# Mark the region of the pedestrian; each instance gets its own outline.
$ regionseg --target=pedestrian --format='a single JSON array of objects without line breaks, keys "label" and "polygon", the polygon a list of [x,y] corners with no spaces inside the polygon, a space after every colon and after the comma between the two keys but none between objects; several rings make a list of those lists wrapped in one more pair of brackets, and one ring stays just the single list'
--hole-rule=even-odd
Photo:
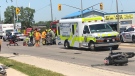
[{"label": "pedestrian", "polygon": [[31,30],[29,34],[30,41],[33,45],[33,38],[34,32]]},{"label": "pedestrian", "polygon": [[45,29],[42,33],[42,43],[44,46],[45,42],[46,34],[46,30]]},{"label": "pedestrian", "polygon": [[40,46],[40,43],[41,35],[38,29],[35,33],[35,46],[38,47]]}]

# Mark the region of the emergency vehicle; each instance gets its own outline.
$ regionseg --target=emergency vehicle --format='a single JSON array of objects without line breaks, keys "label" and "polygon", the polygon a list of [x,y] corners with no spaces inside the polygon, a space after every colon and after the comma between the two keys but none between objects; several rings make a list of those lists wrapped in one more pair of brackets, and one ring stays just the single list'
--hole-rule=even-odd
[{"label": "emergency vehicle", "polygon": [[50,23],[50,29],[54,31],[55,35],[57,30],[57,29],[56,25],[58,25],[56,24],[60,22],[57,20],[58,21],[54,21]]},{"label": "emergency vehicle", "polygon": [[57,25],[58,32],[57,30],[58,39],[60,39],[61,43],[64,44],[65,49],[66,48],[75,47],[79,48],[84,47],[89,48],[91,50],[96,50],[97,47],[110,47],[110,45],[113,49],[117,49],[118,48],[120,43],[119,34],[118,32],[114,31],[113,30],[105,21],[104,23],[104,18],[102,17],[93,17],[91,18],[84,18],[68,19],[63,19],[59,20],[59,22]]},{"label": "emergency vehicle", "polygon": [[124,31],[120,34],[120,38],[121,42],[135,42],[135,25],[134,25],[130,27],[129,27]]}]

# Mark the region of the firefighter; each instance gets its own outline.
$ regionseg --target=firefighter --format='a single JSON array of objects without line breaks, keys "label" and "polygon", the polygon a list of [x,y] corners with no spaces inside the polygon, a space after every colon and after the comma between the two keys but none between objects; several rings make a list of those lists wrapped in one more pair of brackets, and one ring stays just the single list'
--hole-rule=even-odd
[{"label": "firefighter", "polygon": [[40,30],[36,30],[35,35],[35,46],[38,47],[40,46],[40,43],[41,35],[39,31]]},{"label": "firefighter", "polygon": [[42,33],[42,43],[44,46],[46,39],[45,41],[46,35],[46,31],[45,29]]}]

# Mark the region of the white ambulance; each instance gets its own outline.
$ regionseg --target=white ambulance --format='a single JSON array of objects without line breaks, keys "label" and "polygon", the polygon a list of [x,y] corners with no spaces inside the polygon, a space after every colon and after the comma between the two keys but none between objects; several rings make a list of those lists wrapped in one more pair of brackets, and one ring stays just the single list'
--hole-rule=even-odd
[{"label": "white ambulance", "polygon": [[120,43],[119,34],[118,32],[112,30],[112,29],[105,21],[104,23],[104,18],[102,17],[93,17],[91,18],[84,18],[68,19],[63,19],[59,20],[59,23],[57,25],[57,29],[58,29],[57,33],[58,37],[60,40],[63,45],[64,43],[64,47],[66,48],[75,47],[79,48],[86,47],[90,49],[91,50],[96,50],[96,48],[101,47],[110,47],[110,46],[114,49],[118,49]]}]

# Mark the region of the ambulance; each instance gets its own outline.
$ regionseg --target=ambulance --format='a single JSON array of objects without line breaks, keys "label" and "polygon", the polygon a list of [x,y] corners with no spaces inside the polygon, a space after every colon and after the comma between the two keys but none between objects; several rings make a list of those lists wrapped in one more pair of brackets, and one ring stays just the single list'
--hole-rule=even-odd
[{"label": "ambulance", "polygon": [[71,47],[84,48],[82,47],[89,48],[89,50],[93,50],[93,51],[100,47],[112,47],[114,49],[118,49],[120,43],[119,34],[118,32],[114,31],[113,30],[108,23],[105,22],[103,17],[93,17],[91,18],[83,18],[67,19],[63,19],[59,20],[59,23],[57,25],[57,29],[58,29],[57,33],[58,37],[63,45],[67,49]]}]

